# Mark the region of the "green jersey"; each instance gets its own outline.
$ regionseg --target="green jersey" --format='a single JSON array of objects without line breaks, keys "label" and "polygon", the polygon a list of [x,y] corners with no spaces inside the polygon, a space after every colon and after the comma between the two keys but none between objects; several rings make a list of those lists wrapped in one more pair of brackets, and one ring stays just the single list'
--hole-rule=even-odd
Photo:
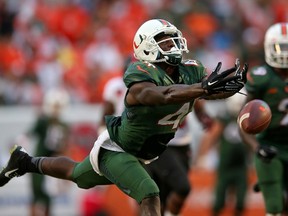
[{"label": "green jersey", "polygon": [[40,115],[37,120],[29,132],[37,138],[37,145],[35,149],[35,156],[52,156],[62,151],[65,145],[65,143],[68,137],[69,129],[67,124],[59,119],[55,119],[51,117],[44,115]]},{"label": "green jersey", "polygon": [[255,97],[253,98],[261,99],[265,101],[270,107],[272,114],[272,119],[269,127],[257,136],[258,139],[261,144],[267,144],[275,146],[279,148],[288,152],[288,90],[287,79],[286,81],[282,79],[276,74],[270,66],[264,65],[265,66],[257,67],[253,68],[248,75],[248,81],[246,85],[247,91]]},{"label": "green jersey", "polygon": [[[143,105],[131,106],[125,105],[125,109],[121,116],[122,117],[106,116],[106,122],[107,128],[111,139],[115,142],[125,151],[140,158],[147,159],[151,159],[161,154],[166,148],[167,143],[172,139],[179,125],[184,119],[184,118],[192,109],[194,100],[192,98],[190,103],[151,106]],[[193,60],[186,60],[178,66],[178,81],[176,82],[171,79],[159,66],[145,62],[135,62],[129,66],[124,75],[124,82],[127,87],[128,88],[135,83],[142,82],[151,82],[158,86],[167,86],[175,84],[185,84],[189,85],[201,82],[201,81],[206,75],[206,70],[200,62]]]}]

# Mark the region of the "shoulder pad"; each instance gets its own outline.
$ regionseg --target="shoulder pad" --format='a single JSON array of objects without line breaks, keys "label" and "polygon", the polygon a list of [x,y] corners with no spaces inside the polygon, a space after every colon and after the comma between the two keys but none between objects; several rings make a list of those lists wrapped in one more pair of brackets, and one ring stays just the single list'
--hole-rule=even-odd
[{"label": "shoulder pad", "polygon": [[130,87],[131,85],[132,84],[136,82],[141,82],[146,81],[153,82],[153,75],[155,72],[155,70],[159,70],[152,64],[147,62],[143,62],[137,61],[139,62],[132,63],[127,69],[124,75],[124,82],[126,86],[126,87]]},{"label": "shoulder pad", "polygon": [[267,67],[263,66],[259,66],[251,69],[247,75],[247,82],[251,85],[264,85],[270,81],[269,71]]},{"label": "shoulder pad", "polygon": [[247,91],[249,92],[253,92],[254,95],[261,94],[261,92],[263,92],[268,88],[269,84],[271,78],[270,77],[269,68],[265,66],[257,66],[259,67],[255,67],[250,70],[247,75],[247,82],[245,86]]},{"label": "shoulder pad", "polygon": [[191,65],[192,66],[198,66],[203,67],[202,63],[201,62],[197,60],[188,59],[183,61],[182,60],[182,64],[186,65],[187,66]]},{"label": "shoulder pad", "polygon": [[133,63],[127,68],[127,72],[131,72],[131,71],[135,72],[135,71],[147,73],[153,73],[154,70],[158,70],[156,66],[151,63],[147,62],[138,61]]}]

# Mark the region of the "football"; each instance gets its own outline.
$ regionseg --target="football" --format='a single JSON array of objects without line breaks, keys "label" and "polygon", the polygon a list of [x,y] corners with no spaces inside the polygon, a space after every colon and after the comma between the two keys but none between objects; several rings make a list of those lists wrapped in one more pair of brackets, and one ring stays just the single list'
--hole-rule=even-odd
[{"label": "football", "polygon": [[239,113],[238,118],[238,122],[240,129],[249,134],[256,134],[261,132],[266,129],[269,125],[271,121],[272,114],[270,108],[268,104],[262,100],[256,99],[254,99],[245,104]]}]

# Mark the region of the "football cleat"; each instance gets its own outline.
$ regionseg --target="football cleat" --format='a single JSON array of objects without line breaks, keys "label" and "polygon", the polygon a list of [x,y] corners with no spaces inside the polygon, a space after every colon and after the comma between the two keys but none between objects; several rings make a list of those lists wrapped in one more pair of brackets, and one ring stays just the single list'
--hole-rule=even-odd
[{"label": "football cleat", "polygon": [[27,157],[28,155],[24,148],[20,146],[15,145],[10,151],[11,156],[6,166],[6,167],[3,168],[0,173],[0,187],[1,187],[8,183],[12,178],[21,176],[25,174],[26,172],[24,168],[26,166],[22,166],[25,165],[20,163],[22,162],[23,164],[23,159]]}]

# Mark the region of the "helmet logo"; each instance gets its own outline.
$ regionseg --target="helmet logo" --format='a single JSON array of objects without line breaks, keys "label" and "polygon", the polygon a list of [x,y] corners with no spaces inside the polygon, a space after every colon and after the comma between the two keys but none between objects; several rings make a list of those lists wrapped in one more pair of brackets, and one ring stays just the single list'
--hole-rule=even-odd
[{"label": "helmet logo", "polygon": [[281,31],[282,35],[286,36],[287,34],[287,28],[286,24],[283,23],[281,26]]},{"label": "helmet logo", "polygon": [[158,20],[162,23],[162,25],[169,27],[171,26],[170,23],[165,20],[161,19]]},{"label": "helmet logo", "polygon": [[140,35],[139,34],[140,40],[140,42],[138,46],[135,42],[134,40],[133,44],[136,49],[138,49],[138,48],[143,41],[143,37]]}]

